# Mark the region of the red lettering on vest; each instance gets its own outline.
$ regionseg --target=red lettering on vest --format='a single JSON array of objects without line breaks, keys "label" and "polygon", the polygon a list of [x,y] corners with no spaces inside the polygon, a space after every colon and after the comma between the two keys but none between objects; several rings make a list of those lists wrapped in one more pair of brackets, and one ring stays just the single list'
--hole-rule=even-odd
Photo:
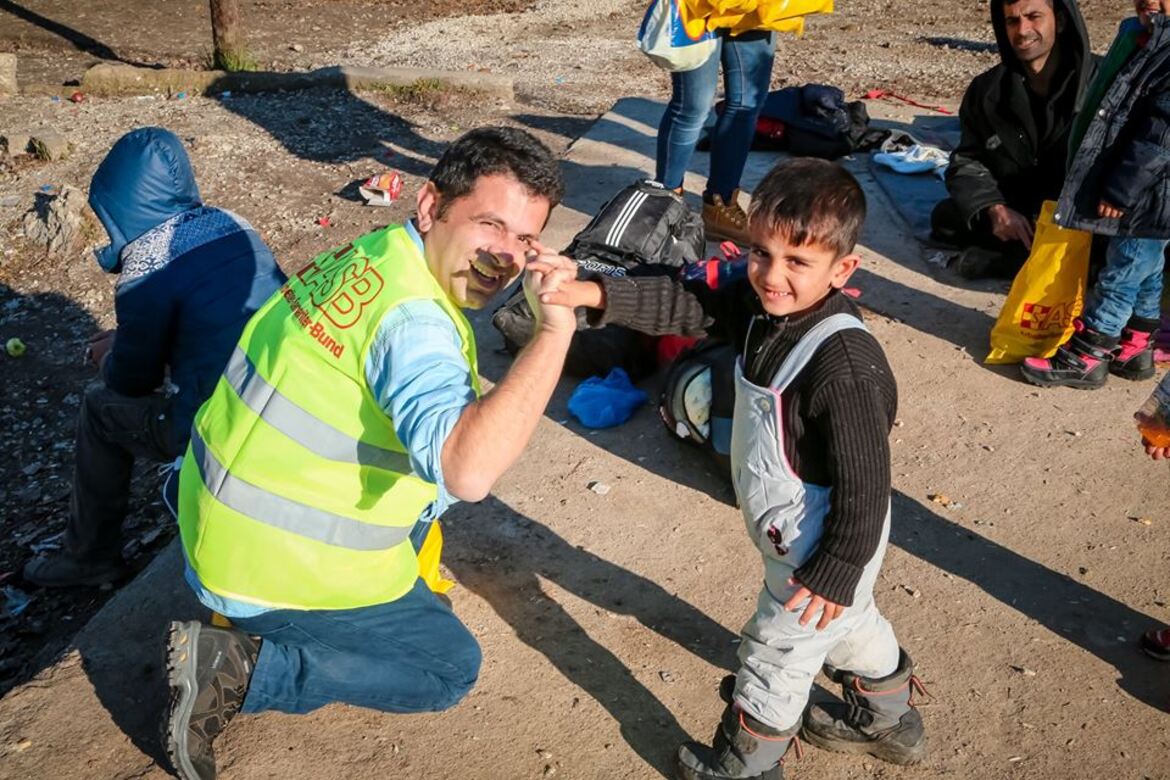
[{"label": "red lettering on vest", "polygon": [[295,278],[307,288],[310,303],[321,311],[330,322],[340,329],[350,328],[358,322],[363,309],[384,289],[384,280],[371,266],[368,258],[350,243],[331,253],[321,256],[297,273]]},{"label": "red lettering on vest", "polygon": [[370,265],[367,259],[363,257],[342,271],[339,289],[325,304],[320,306],[325,316],[340,329],[346,329],[353,326],[360,319],[362,310],[380,293],[384,286],[384,280]]}]

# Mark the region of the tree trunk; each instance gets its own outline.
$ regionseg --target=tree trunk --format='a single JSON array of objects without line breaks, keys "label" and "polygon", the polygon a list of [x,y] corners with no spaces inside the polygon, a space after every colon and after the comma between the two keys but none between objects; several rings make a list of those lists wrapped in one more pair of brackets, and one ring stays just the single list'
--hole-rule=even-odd
[{"label": "tree trunk", "polygon": [[239,70],[246,58],[242,27],[240,17],[239,0],[209,0],[213,41],[213,67],[231,70]]}]

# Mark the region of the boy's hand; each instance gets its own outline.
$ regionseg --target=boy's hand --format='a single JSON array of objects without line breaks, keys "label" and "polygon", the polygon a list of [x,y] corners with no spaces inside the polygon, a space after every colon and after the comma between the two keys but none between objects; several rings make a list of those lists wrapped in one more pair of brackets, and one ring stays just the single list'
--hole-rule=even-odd
[{"label": "boy's hand", "polygon": [[[597,309],[604,309],[604,290],[598,281],[579,281],[574,278],[560,281],[554,289],[542,293],[540,297],[541,302],[552,305],[565,306],[572,308],[583,307]],[[529,268],[545,272],[552,271],[551,267],[546,265],[544,258],[529,263]]]},{"label": "boy's hand", "polygon": [[1098,209],[1098,216],[1102,218],[1115,219],[1119,219],[1124,216],[1124,212],[1103,200],[1099,202]]},{"label": "boy's hand", "polygon": [[1170,447],[1159,447],[1143,440],[1145,450],[1150,457],[1154,460],[1162,460],[1170,458]]},{"label": "boy's hand", "polygon": [[[784,609],[789,612],[794,612],[800,610],[800,604],[807,599],[811,599],[805,608],[799,622],[801,626],[805,626],[820,612],[821,616],[815,627],[817,631],[824,630],[830,623],[841,615],[845,608],[844,606],[828,600],[811,592],[807,587],[800,585],[799,589],[784,605]],[[793,586],[800,584],[793,578],[789,578],[788,585]]]}]

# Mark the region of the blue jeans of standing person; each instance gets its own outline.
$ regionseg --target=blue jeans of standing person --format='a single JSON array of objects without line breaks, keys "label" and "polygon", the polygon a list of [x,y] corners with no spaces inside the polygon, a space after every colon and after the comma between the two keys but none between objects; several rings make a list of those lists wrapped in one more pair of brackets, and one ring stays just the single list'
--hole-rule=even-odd
[{"label": "blue jeans of standing person", "polygon": [[1105,266],[1099,275],[1081,319],[1087,327],[1103,335],[1118,337],[1132,316],[1156,320],[1160,319],[1163,282],[1164,256],[1167,240],[1125,237],[1114,237],[1109,240]]},{"label": "blue jeans of standing person", "polygon": [[656,179],[668,188],[676,189],[682,186],[684,176],[714,100],[720,63],[723,67],[726,104],[716,122],[711,138],[711,159],[706,194],[717,194],[727,203],[739,183],[752,142],[759,113],[769,89],[775,46],[775,34],[767,31],[752,31],[733,37],[720,30],[717,49],[705,64],[694,70],[672,74],[672,96],[661,121],[658,133]]}]

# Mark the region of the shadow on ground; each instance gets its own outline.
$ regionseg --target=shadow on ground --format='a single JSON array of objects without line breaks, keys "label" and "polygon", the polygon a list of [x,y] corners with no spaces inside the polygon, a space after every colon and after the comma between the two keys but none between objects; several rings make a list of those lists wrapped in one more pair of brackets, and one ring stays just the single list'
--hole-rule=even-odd
[{"label": "shadow on ground", "polygon": [[1154,673],[1153,664],[1136,649],[1137,635],[1160,622],[1096,590],[937,515],[908,496],[896,491],[893,497],[893,518],[891,543],[939,569],[966,580],[1006,606],[1035,621],[1067,641],[1078,646],[1116,669],[1120,688],[1139,701],[1160,710],[1170,692],[1170,680]]},{"label": "shadow on ground", "polygon": [[[43,668],[45,656],[57,653],[82,623],[106,601],[109,594],[97,592],[45,592],[17,580],[25,562],[33,556],[32,544],[46,543],[59,531],[69,503],[69,479],[77,406],[65,399],[77,400],[94,373],[81,360],[86,340],[98,330],[97,321],[86,309],[67,296],[56,293],[21,294],[0,281],[0,346],[17,337],[28,349],[18,360],[0,350],[0,399],[3,421],[0,431],[0,501],[3,534],[0,540],[0,582],[12,589],[13,598],[0,591],[0,696],[32,678]],[[13,616],[9,611],[27,595],[29,603]],[[55,442],[68,443],[68,449],[53,447]],[[14,276],[23,272],[14,268],[8,270]]]},{"label": "shadow on ground", "polygon": [[160,736],[160,728],[169,697],[165,660],[165,636],[171,620],[209,620],[208,610],[197,602],[192,591],[182,584],[183,568],[180,545],[177,537],[140,576],[134,587],[123,590],[74,641],[96,695],[116,725],[140,751],[164,768],[170,766]]},{"label": "shadow on ground", "polygon": [[619,724],[623,737],[646,763],[667,775],[675,746],[688,738],[674,716],[611,650],[595,641],[541,585],[545,579],[606,611],[627,615],[715,667],[730,670],[736,668],[734,634],[678,596],[672,595],[660,585],[568,542],[544,526],[525,517],[493,497],[479,504],[454,510],[444,518],[444,562],[461,584],[485,600],[515,631],[520,640],[542,654],[565,677],[589,693]]},{"label": "shadow on ground", "polygon": [[5,12],[17,18],[41,28],[67,41],[77,50],[101,59],[119,62],[139,67],[162,68],[160,63],[149,63],[123,58],[106,44],[80,31],[35,12],[10,0],[0,0],[0,11]]}]

